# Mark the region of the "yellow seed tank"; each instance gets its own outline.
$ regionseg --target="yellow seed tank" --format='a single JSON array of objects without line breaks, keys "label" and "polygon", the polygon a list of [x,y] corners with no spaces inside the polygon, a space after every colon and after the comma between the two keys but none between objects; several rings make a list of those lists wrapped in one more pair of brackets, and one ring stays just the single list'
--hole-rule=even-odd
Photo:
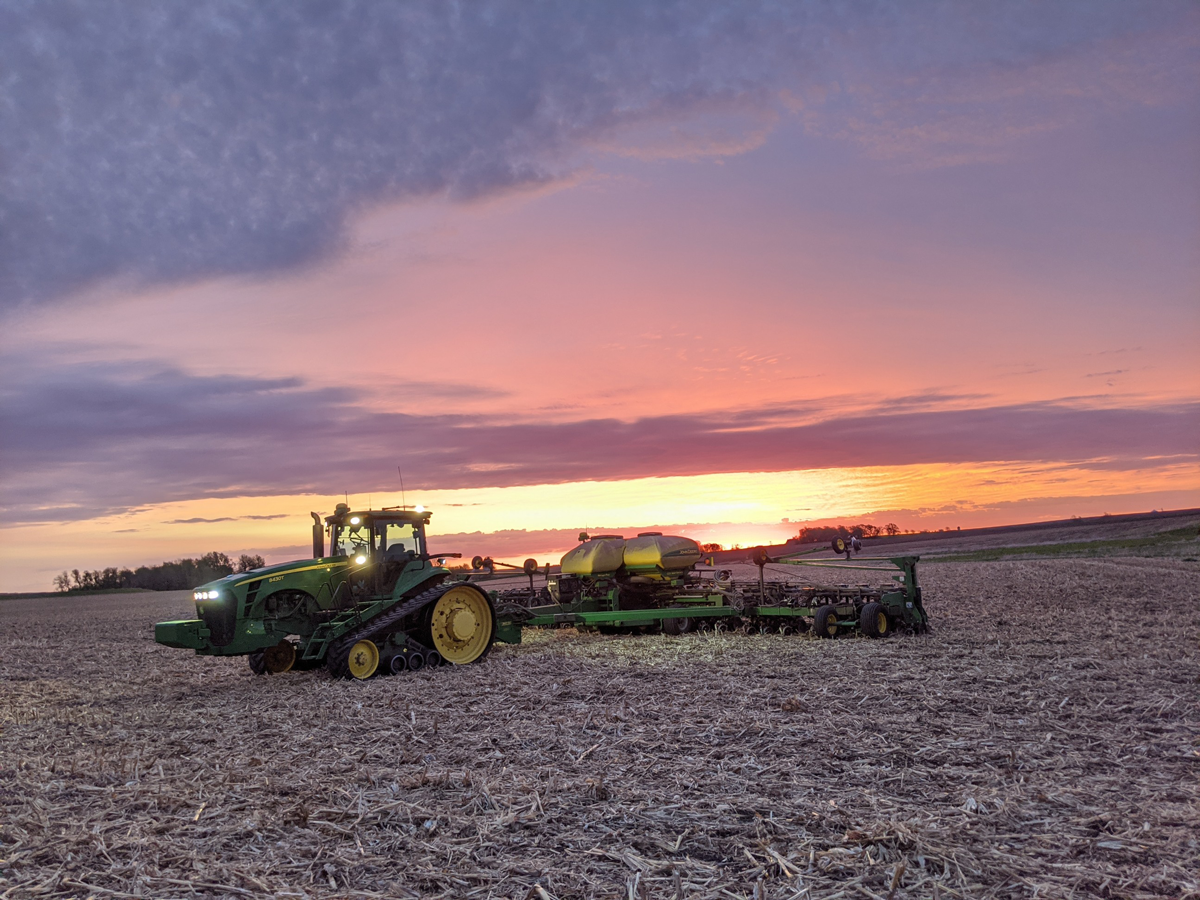
[{"label": "yellow seed tank", "polygon": [[649,575],[688,569],[702,558],[702,551],[696,542],[685,537],[667,536],[654,532],[647,532],[627,540],[619,536],[604,535],[592,538],[564,555],[561,562],[562,572],[566,575],[596,575],[614,573],[623,566],[630,573]]}]

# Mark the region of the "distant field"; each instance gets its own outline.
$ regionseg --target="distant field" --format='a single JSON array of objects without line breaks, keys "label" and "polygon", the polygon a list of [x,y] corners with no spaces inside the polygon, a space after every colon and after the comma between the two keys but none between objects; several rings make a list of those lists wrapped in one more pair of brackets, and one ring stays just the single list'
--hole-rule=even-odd
[{"label": "distant field", "polygon": [[349,684],[318,670],[258,679],[241,659],[214,660],[153,644],[153,621],[190,614],[188,593],[21,600],[0,604],[0,897],[674,898],[1185,897],[1200,891],[1198,832],[1200,564],[1174,559],[1100,558],[950,562],[921,568],[935,633],[883,641],[705,633],[609,637],[567,630],[534,632],[521,647],[498,647],[482,664]]},{"label": "distant field", "polygon": [[75,597],[89,597],[109,595],[127,595],[141,593],[155,593],[147,589],[136,588],[134,589],[109,589],[86,591],[60,592],[61,591],[0,593],[0,601],[22,599],[61,598],[66,596]]},{"label": "distant field", "polygon": [[1177,557],[1193,562],[1200,558],[1200,533],[1194,524],[1185,527],[1172,529],[1145,536],[1116,537],[999,547],[956,553],[932,554],[929,559],[939,561],[981,561],[1034,556],[1048,557],[1112,556]]},{"label": "distant field", "polygon": [[[984,561],[1014,558],[1075,557],[1107,556],[1164,557],[1200,560],[1200,514],[1190,511],[1184,514],[1147,514],[1135,517],[1096,518],[1074,522],[1055,523],[1047,526],[1030,525],[962,532],[953,531],[883,537],[864,541],[863,555],[918,555],[927,561]],[[823,550],[824,544],[792,545],[789,550]]]}]

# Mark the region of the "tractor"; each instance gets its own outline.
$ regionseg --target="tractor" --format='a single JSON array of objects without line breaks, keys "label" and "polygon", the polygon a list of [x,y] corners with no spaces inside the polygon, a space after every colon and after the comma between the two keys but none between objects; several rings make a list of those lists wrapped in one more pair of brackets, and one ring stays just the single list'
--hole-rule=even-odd
[{"label": "tractor", "polygon": [[194,593],[197,618],[156,624],[155,641],[167,646],[191,649],[204,656],[247,656],[251,669],[261,675],[324,665],[336,676],[364,679],[381,670],[393,673],[441,664],[464,665],[483,659],[495,640],[519,641],[519,632],[514,625],[499,623],[489,593],[475,585],[453,579],[444,562],[460,554],[431,555],[426,548],[426,529],[432,514],[421,507],[355,511],[343,502],[323,521],[313,512],[313,558],[237,573],[199,587]]}]

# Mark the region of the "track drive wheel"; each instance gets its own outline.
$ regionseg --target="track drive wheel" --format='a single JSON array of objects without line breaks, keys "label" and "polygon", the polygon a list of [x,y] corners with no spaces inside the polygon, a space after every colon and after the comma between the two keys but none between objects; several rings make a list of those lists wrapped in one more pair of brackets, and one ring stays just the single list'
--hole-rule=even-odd
[{"label": "track drive wheel", "polygon": [[864,604],[860,613],[859,624],[863,633],[873,638],[879,638],[888,636],[892,630],[890,622],[881,604],[874,602]]},{"label": "track drive wheel", "polygon": [[840,627],[836,621],[837,617],[834,606],[827,605],[819,608],[816,612],[814,618],[814,631],[818,637],[827,638],[833,638],[839,633]]},{"label": "track drive wheel", "polygon": [[434,604],[430,614],[430,633],[433,647],[445,662],[456,665],[464,665],[478,661],[487,653],[493,642],[495,630],[495,615],[490,599],[480,589],[461,583],[444,592]]},{"label": "track drive wheel", "polygon": [[284,639],[274,646],[265,649],[262,653],[263,661],[266,672],[273,674],[281,674],[290,671],[296,662],[296,647],[291,641]]}]

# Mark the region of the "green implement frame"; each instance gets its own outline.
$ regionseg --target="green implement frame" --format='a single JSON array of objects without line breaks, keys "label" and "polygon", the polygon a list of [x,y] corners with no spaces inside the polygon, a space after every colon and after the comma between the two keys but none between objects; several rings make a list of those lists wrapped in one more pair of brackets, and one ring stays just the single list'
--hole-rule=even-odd
[{"label": "green implement frame", "polygon": [[[506,618],[515,625],[530,627],[573,626],[631,628],[659,625],[669,631],[683,623],[684,630],[721,623],[726,628],[742,627],[770,631],[787,627],[800,632],[812,627],[819,636],[826,637],[857,631],[879,638],[899,629],[920,633],[929,627],[916,572],[917,556],[868,558],[842,561],[760,557],[760,577],[755,581],[734,582],[731,578],[719,579],[716,570],[701,570],[673,579],[663,579],[651,585],[631,585],[610,574],[587,578],[560,578],[556,584],[560,603],[528,605]],[[864,584],[804,585],[791,578],[785,581],[764,579],[762,569],[767,565],[827,569],[850,573],[888,573],[891,582],[881,587]],[[498,601],[520,602],[522,591],[496,591],[492,596]]]}]

